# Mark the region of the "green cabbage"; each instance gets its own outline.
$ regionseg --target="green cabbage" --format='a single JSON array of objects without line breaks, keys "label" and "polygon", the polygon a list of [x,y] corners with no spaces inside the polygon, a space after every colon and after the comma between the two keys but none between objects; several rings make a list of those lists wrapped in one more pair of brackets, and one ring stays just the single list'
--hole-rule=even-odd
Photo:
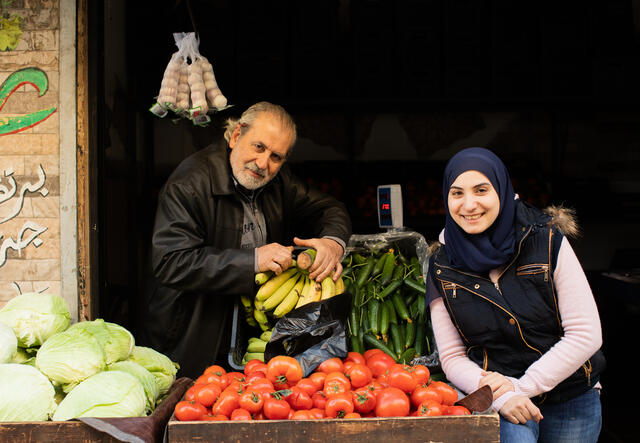
[{"label": "green cabbage", "polygon": [[45,421],[53,414],[56,408],[55,395],[55,389],[49,380],[42,373],[32,366],[9,363],[0,365],[0,421]]},{"label": "green cabbage", "polygon": [[70,313],[66,302],[62,297],[53,294],[25,293],[10,300],[0,311],[0,320],[13,329],[18,341],[18,346],[23,347],[39,346],[51,336],[68,328],[70,321]]},{"label": "green cabbage", "polygon": [[105,353],[106,363],[110,364],[118,361],[127,359],[131,352],[134,345],[134,339],[131,333],[123,327],[114,323],[105,322],[103,319],[97,319],[93,321],[84,321],[76,323],[69,327],[69,330],[83,329],[92,334],[98,341],[103,348]]},{"label": "green cabbage", "polygon": [[155,376],[149,371],[137,363],[129,360],[125,361],[118,361],[108,366],[108,371],[117,370],[129,373],[137,377],[141,383],[144,389],[147,401],[146,406],[146,413],[151,412],[154,410],[156,402],[159,396],[159,387]]},{"label": "green cabbage", "polygon": [[134,346],[129,360],[136,362],[152,373],[156,378],[159,387],[160,395],[166,394],[175,380],[175,378],[179,365],[173,362],[165,355],[151,348],[139,346]]},{"label": "green cabbage", "polygon": [[65,392],[69,392],[73,387],[88,377],[101,371],[106,367],[104,350],[94,335],[81,328],[70,329],[51,336],[39,349],[36,355],[36,367],[56,384],[62,385]]},{"label": "green cabbage", "polygon": [[70,391],[60,403],[52,419],[56,421],[62,421],[80,417],[136,417],[145,415],[146,399],[144,389],[138,378],[126,372],[114,370],[101,372],[90,377],[83,381]]},{"label": "green cabbage", "polygon": [[13,330],[13,329],[1,322],[0,323],[0,363],[6,363],[11,361],[17,350],[17,339]]}]

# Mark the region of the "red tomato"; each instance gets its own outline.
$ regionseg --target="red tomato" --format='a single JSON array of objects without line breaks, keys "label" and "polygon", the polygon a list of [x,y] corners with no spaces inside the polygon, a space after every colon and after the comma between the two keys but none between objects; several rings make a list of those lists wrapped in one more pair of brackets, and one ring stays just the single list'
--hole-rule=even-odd
[{"label": "red tomato", "polygon": [[227,372],[222,366],[216,365],[211,365],[204,370],[204,374],[214,373],[215,374],[219,376],[221,376],[227,373]]},{"label": "red tomato", "polygon": [[264,378],[256,378],[249,383],[247,384],[246,389],[262,389],[262,388],[266,389],[275,390],[273,383],[271,383],[268,379]]},{"label": "red tomato", "polygon": [[373,375],[370,369],[366,365],[362,364],[358,364],[354,363],[345,373],[349,379],[353,388],[357,388],[362,387],[370,383],[372,379]]},{"label": "red tomato", "polygon": [[367,365],[370,369],[374,377],[378,377],[382,374],[389,370],[392,366],[396,364],[395,360],[387,354],[381,351],[381,353],[373,355],[367,360]]},{"label": "red tomato", "polygon": [[372,381],[372,382],[365,386],[366,389],[374,394],[374,396],[378,396],[377,395],[384,387],[383,385],[376,381]]},{"label": "red tomato", "polygon": [[350,412],[352,413],[348,413],[343,417],[346,419],[362,418],[361,417],[361,415],[357,412]]},{"label": "red tomato", "polygon": [[240,396],[239,401],[239,406],[253,414],[257,413],[261,411],[263,406],[264,400],[262,393],[257,390],[251,389],[246,391]]},{"label": "red tomato", "polygon": [[325,409],[325,413],[328,418],[344,418],[345,415],[354,412],[354,405],[350,393],[340,393],[327,398]]},{"label": "red tomato", "polygon": [[313,414],[313,418],[317,419],[321,419],[325,417],[325,414],[324,409],[323,409],[315,407],[309,410],[309,412]]},{"label": "red tomato", "polygon": [[346,375],[346,373],[349,369],[350,368],[355,364],[353,361],[347,361],[343,363],[343,371]]},{"label": "red tomato", "polygon": [[326,404],[326,396],[323,391],[318,391],[312,395],[312,399],[314,408],[318,408],[323,410],[324,411]]},{"label": "red tomato", "polygon": [[246,381],[246,377],[244,373],[238,372],[228,372],[227,374],[227,378],[228,378],[230,382],[239,381],[237,382],[245,383]]},{"label": "red tomato", "polygon": [[214,415],[208,414],[204,416],[203,416],[202,420],[205,421],[226,421],[230,419],[226,416],[221,414]]},{"label": "red tomato", "polygon": [[310,395],[305,391],[299,387],[295,386],[289,389],[290,393],[284,398],[291,406],[295,410],[307,410],[313,408],[313,401]]},{"label": "red tomato", "polygon": [[265,400],[263,407],[263,412],[266,418],[271,420],[284,419],[288,419],[291,409],[289,403],[280,396],[274,393]]},{"label": "red tomato", "polygon": [[428,383],[430,375],[430,372],[428,368],[424,365],[416,365],[412,366],[412,368],[413,373],[414,377],[418,383],[419,385]]},{"label": "red tomato", "polygon": [[295,385],[306,392],[311,396],[317,391],[321,389],[322,389],[323,386],[319,386],[309,378],[303,378]]},{"label": "red tomato", "polygon": [[317,390],[321,390],[324,386],[325,379],[327,374],[322,372],[315,372],[311,374],[310,374],[308,378],[318,386]]},{"label": "red tomato", "polygon": [[351,392],[355,411],[362,413],[366,413],[371,412],[375,408],[376,402],[376,397],[373,392],[365,387],[362,388],[352,391]]},{"label": "red tomato", "polygon": [[447,384],[441,381],[433,381],[428,385],[434,388],[442,397],[442,404],[449,406],[453,404],[458,398],[458,393],[454,388]]},{"label": "red tomato", "polygon": [[370,349],[365,351],[363,355],[363,356],[365,359],[365,361],[368,361],[370,357],[377,354],[383,353],[385,352],[379,349],[375,348],[374,349]]},{"label": "red tomato", "polygon": [[241,382],[237,381],[233,381],[222,391],[231,391],[240,394],[245,391],[245,385]]},{"label": "red tomato", "polygon": [[211,383],[217,383],[220,387],[221,391],[229,385],[229,380],[226,376],[226,374],[219,375],[213,372],[209,372],[201,375],[196,379],[196,383],[208,384]]},{"label": "red tomato", "polygon": [[252,359],[245,364],[244,371],[245,375],[247,375],[253,372],[261,372],[266,375],[266,373],[267,365],[263,362],[257,359]]},{"label": "red tomato", "polygon": [[198,384],[197,383],[188,388],[185,393],[184,398],[186,401],[195,401],[195,392],[197,388],[201,385],[204,385],[204,383]]},{"label": "red tomato", "polygon": [[410,411],[410,403],[409,399],[405,393],[399,389],[394,387],[389,387],[381,390],[378,394],[376,399],[375,414],[379,417],[386,417],[407,416]]},{"label": "red tomato", "polygon": [[305,420],[314,419],[316,418],[314,414],[309,410],[295,410],[291,418],[293,420]]},{"label": "red tomato", "polygon": [[316,369],[317,372],[323,372],[327,374],[334,372],[343,372],[343,363],[341,359],[337,357],[333,357],[326,360],[321,363]]},{"label": "red tomato", "polygon": [[345,362],[352,361],[357,364],[365,364],[366,366],[366,360],[363,355],[357,352],[353,351],[349,352],[348,352],[347,356],[344,360]]},{"label": "red tomato", "polygon": [[429,400],[424,401],[426,402],[421,403],[418,407],[416,411],[416,416],[437,416],[444,415],[445,409],[444,411],[444,406],[435,401]]},{"label": "red tomato", "polygon": [[213,405],[211,409],[213,415],[221,414],[230,417],[233,410],[239,407],[239,400],[240,396],[238,393],[231,391],[225,391],[221,393],[217,400]]},{"label": "red tomato", "polygon": [[233,410],[230,417],[230,420],[235,421],[243,421],[252,420],[252,418],[250,412],[245,409],[241,408],[236,408],[238,409]]},{"label": "red tomato", "polygon": [[447,408],[446,415],[471,415],[471,413],[466,407],[458,405],[453,405],[455,406],[448,406]]},{"label": "red tomato", "polygon": [[187,401],[181,401],[176,404],[174,411],[176,418],[181,421],[196,421],[201,420],[203,416],[207,414],[207,409],[202,405],[200,403]]},{"label": "red tomato", "polygon": [[205,385],[194,385],[196,388],[194,394],[194,399],[205,407],[209,407],[213,405],[221,393],[221,391],[217,383],[210,383]]},{"label": "red tomato", "polygon": [[269,361],[267,365],[267,379],[272,382],[275,388],[280,389],[285,389],[296,384],[303,376],[303,372],[301,366],[295,358],[287,356],[276,356]]},{"label": "red tomato", "polygon": [[417,382],[413,375],[410,367],[402,364],[398,364],[391,367],[387,376],[387,381],[391,387],[395,387],[401,390],[406,393],[411,393],[417,386]]},{"label": "red tomato", "polygon": [[328,374],[325,383],[323,390],[324,394],[328,397],[341,393],[344,393],[350,391],[351,387],[350,383],[347,378],[344,374],[337,372],[333,372],[335,373]]},{"label": "red tomato", "polygon": [[414,407],[417,407],[424,402],[428,400],[434,401],[438,403],[442,403],[442,398],[438,392],[434,389],[426,385],[420,385],[411,393],[411,402]]}]

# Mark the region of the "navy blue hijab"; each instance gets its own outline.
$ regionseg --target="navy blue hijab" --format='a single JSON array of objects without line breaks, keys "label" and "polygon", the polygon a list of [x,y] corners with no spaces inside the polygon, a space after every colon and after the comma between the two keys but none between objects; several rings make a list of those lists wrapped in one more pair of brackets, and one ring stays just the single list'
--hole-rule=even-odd
[{"label": "navy blue hijab", "polygon": [[[453,156],[446,165],[443,180],[443,193],[446,217],[445,228],[445,249],[451,262],[456,268],[477,273],[485,273],[505,263],[514,252],[515,244],[515,195],[507,169],[501,160],[492,152],[484,148],[475,147],[462,150]],[[498,216],[492,225],[482,233],[476,234],[469,234],[459,227],[449,213],[448,198],[450,187],[459,175],[471,169],[482,173],[488,178],[498,195],[500,202],[500,207]]]}]

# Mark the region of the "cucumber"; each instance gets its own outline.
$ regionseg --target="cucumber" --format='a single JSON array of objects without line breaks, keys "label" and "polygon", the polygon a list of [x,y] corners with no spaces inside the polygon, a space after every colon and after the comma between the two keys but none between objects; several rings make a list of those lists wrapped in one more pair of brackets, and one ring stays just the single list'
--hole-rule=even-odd
[{"label": "cucumber", "polygon": [[403,280],[404,285],[408,287],[410,289],[414,291],[416,291],[423,294],[426,294],[426,286],[422,283],[410,277],[408,277]]},{"label": "cucumber", "polygon": [[385,254],[385,261],[383,265],[382,273],[380,283],[382,285],[386,285],[392,278],[393,273],[395,266],[395,257],[392,249]]},{"label": "cucumber", "polygon": [[363,338],[365,343],[370,346],[381,350],[390,356],[397,362],[397,357],[393,351],[393,350],[389,348],[386,344],[374,337],[373,335],[365,333]]},{"label": "cucumber", "polygon": [[399,359],[399,363],[409,364],[413,359],[415,356],[415,349],[413,348],[407,348],[401,355]]},{"label": "cucumber", "polygon": [[389,327],[389,313],[388,309],[387,304],[383,302],[380,305],[380,333],[382,337],[385,342],[387,341],[387,334]]},{"label": "cucumber", "polygon": [[416,356],[423,356],[423,349],[425,330],[425,325],[424,321],[419,321],[416,326],[416,333],[414,345]]},{"label": "cucumber", "polygon": [[389,315],[389,322],[392,323],[397,323],[397,317],[393,303],[391,300],[391,299],[383,300]]},{"label": "cucumber", "polygon": [[405,326],[404,349],[409,349],[407,348],[413,347],[415,341],[416,333],[416,327],[415,323],[407,323]]},{"label": "cucumber", "polygon": [[379,324],[380,316],[380,302],[375,299],[371,299],[368,304],[369,312],[369,319],[371,328],[371,332],[377,337],[380,332],[380,322]]},{"label": "cucumber", "polygon": [[402,280],[395,280],[390,283],[380,292],[378,296],[380,299],[384,299],[391,294],[402,284]]},{"label": "cucumber", "polygon": [[402,353],[404,349],[402,346],[402,339],[400,331],[400,325],[391,323],[389,328],[390,332],[391,342],[395,353],[394,358],[398,358]]},{"label": "cucumber", "polygon": [[361,288],[365,284],[370,275],[374,265],[374,257],[370,255],[362,268],[359,272],[356,282],[356,287]]},{"label": "cucumber", "polygon": [[412,322],[407,307],[403,298],[398,292],[395,292],[392,297],[392,301],[394,305],[397,315],[402,319],[408,322]]}]

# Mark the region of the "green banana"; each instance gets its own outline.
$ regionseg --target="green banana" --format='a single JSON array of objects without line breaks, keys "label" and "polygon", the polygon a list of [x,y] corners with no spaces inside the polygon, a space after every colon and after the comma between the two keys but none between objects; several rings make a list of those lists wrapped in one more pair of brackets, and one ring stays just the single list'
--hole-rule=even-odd
[{"label": "green banana", "polygon": [[264,353],[266,346],[267,343],[261,340],[258,341],[250,342],[247,348],[247,352],[251,353],[256,352],[260,352]]},{"label": "green banana", "polygon": [[259,338],[264,341],[266,342],[270,341],[272,334],[272,330],[267,330],[262,333]]}]

